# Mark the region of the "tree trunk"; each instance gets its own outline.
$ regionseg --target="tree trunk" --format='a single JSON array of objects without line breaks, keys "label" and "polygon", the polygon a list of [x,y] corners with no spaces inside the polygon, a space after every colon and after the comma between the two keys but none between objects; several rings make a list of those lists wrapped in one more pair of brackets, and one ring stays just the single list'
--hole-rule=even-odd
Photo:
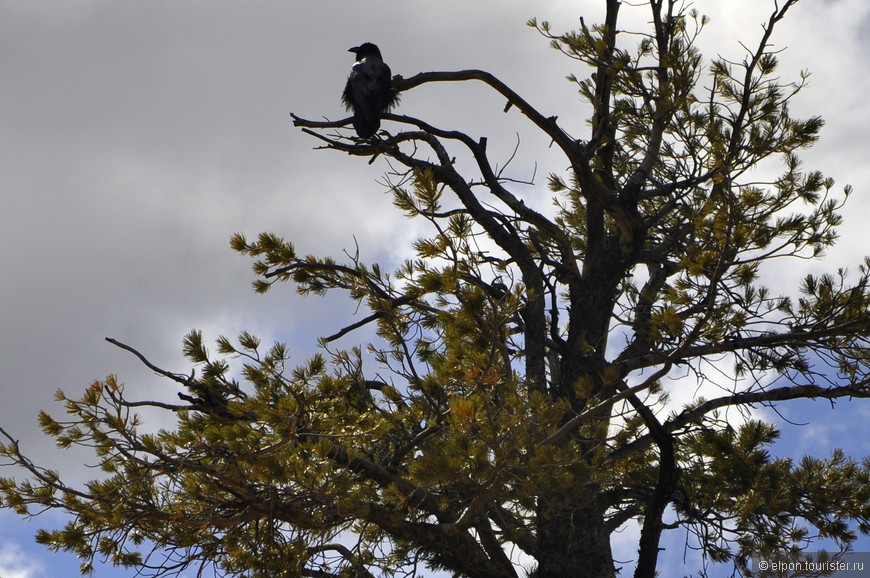
[{"label": "tree trunk", "polygon": [[[612,578],[615,574],[608,527],[605,516],[608,506],[602,498],[601,487],[582,479],[575,479],[575,486],[565,491],[555,491],[540,498],[537,514],[537,524],[539,553],[537,578],[583,577],[596,578]],[[605,355],[609,324],[621,271],[617,260],[602,258],[603,264],[585,269],[583,282],[571,288],[571,304],[567,337],[559,365],[560,380],[551,390],[553,397],[567,399],[572,410],[563,417],[565,421],[588,408],[589,395],[609,395],[600,370],[606,366]],[[571,434],[583,436],[583,442],[593,447],[606,444],[609,415]],[[585,395],[578,395],[576,388],[579,383],[584,383]]]},{"label": "tree trunk", "polygon": [[540,505],[537,519],[539,551],[537,578],[563,578],[568,577],[611,578],[615,575],[609,535],[605,528],[604,516],[606,508],[588,498],[570,498],[566,496],[560,496],[553,500],[561,502],[559,507]]}]

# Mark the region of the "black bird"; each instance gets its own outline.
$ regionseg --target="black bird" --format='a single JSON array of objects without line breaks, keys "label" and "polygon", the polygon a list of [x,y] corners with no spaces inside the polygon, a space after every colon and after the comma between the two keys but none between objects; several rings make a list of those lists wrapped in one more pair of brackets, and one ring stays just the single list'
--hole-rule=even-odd
[{"label": "black bird", "polygon": [[367,42],[348,51],[356,54],[356,61],[352,69],[342,96],[342,101],[348,110],[353,110],[353,126],[360,138],[368,138],[375,134],[379,128],[382,114],[398,103],[398,94],[392,90],[390,68],[383,61],[380,51],[375,44]]}]

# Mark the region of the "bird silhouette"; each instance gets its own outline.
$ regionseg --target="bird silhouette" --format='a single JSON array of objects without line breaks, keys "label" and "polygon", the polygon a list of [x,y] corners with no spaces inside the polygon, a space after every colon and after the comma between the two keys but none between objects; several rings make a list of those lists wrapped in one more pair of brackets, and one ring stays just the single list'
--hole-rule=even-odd
[{"label": "bird silhouette", "polygon": [[347,109],[353,111],[353,126],[360,138],[368,138],[375,134],[380,127],[381,116],[398,102],[398,94],[392,90],[390,66],[384,63],[379,49],[375,44],[367,42],[359,46],[351,48],[349,52],[355,53],[356,59],[341,98]]}]

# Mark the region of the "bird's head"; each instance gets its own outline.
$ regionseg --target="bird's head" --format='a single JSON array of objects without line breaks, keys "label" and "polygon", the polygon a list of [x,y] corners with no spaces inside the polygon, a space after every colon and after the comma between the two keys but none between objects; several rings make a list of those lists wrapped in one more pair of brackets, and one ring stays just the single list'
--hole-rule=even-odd
[{"label": "bird's head", "polygon": [[348,51],[356,54],[356,61],[361,61],[370,56],[374,56],[382,60],[381,54],[378,48],[375,44],[368,42],[361,45],[351,48]]}]

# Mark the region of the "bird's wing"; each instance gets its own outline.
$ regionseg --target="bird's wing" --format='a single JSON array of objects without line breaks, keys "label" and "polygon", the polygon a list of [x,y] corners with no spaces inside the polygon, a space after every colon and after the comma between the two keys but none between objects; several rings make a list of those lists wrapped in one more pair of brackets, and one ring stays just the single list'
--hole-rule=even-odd
[{"label": "bird's wing", "polygon": [[379,91],[378,96],[379,100],[377,104],[380,111],[387,111],[394,106],[398,104],[399,99],[398,94],[392,90],[392,76],[390,68],[387,64],[380,61],[377,74],[379,83],[383,88]]}]

